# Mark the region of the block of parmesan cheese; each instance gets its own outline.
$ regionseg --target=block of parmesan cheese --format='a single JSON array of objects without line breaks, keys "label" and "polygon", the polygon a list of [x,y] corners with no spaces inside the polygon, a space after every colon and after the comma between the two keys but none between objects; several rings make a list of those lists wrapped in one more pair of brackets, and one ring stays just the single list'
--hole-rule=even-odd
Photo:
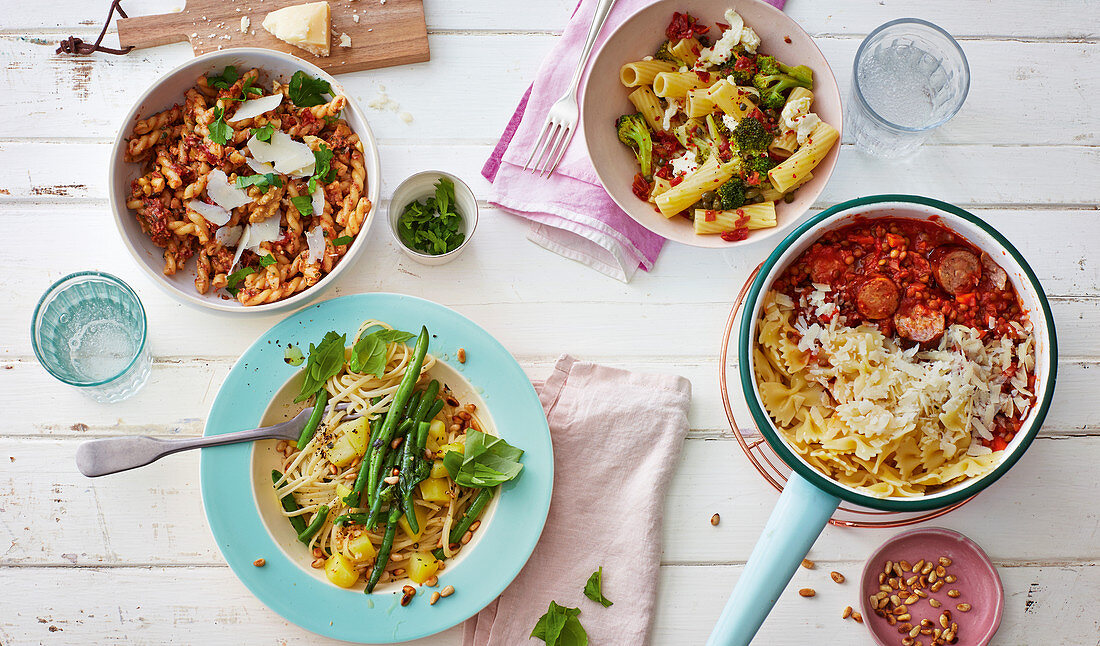
[{"label": "block of parmesan cheese", "polygon": [[317,56],[330,56],[330,8],[327,2],[314,2],[282,8],[269,13],[262,22],[263,28],[277,38]]}]

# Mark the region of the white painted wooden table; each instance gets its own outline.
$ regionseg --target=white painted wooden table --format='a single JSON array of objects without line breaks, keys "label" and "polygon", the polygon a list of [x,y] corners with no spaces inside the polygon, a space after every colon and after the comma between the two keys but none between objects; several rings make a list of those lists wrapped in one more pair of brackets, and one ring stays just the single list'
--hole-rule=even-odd
[{"label": "white painted wooden table", "polygon": [[[75,59],[52,53],[57,41],[71,33],[93,41],[107,3],[63,0],[35,3],[0,1],[0,245],[0,644],[199,643],[301,644],[325,641],[283,621],[252,597],[224,564],[206,525],[199,497],[197,453],[180,454],[142,470],[92,481],[75,471],[73,452],[84,439],[124,434],[197,436],[216,392],[237,355],[278,317],[227,320],[175,303],[141,275],[117,238],[105,198],[108,149],[126,109],[147,84],[191,55],[186,45]],[[964,110],[910,164],[873,162],[847,145],[818,208],[857,196],[887,192],[922,193],[966,207],[992,222],[1024,252],[1051,296],[1062,350],[1056,400],[1038,440],[1013,471],[972,503],[934,523],[963,531],[983,545],[1000,568],[1008,606],[996,644],[1100,644],[1100,515],[1096,501],[1100,452],[1100,218],[1100,110],[1100,4],[1086,0],[1030,1],[885,0],[790,0],[787,11],[816,37],[847,93],[851,61],[861,37],[886,20],[913,15],[937,22],[962,40],[974,78]],[[731,300],[766,248],[725,255],[669,245],[652,272],[623,285],[526,242],[524,222],[485,207],[475,243],[458,262],[433,269],[406,261],[377,222],[366,255],[325,297],[376,290],[415,294],[451,306],[481,324],[509,348],[533,377],[543,376],[560,352],[642,371],[678,372],[693,382],[692,428],[667,504],[655,644],[698,644],[703,642],[778,496],[745,460],[726,425],[717,387],[719,341]],[[411,172],[433,167],[456,172],[484,196],[488,188],[478,171],[543,56],[565,24],[575,0],[428,0],[432,62],[351,75],[341,79],[363,106],[382,88],[416,119],[407,125],[391,112],[369,114],[382,145],[383,197]],[[52,380],[34,360],[28,333],[32,308],[47,284],[68,272],[92,268],[115,272],[139,290],[147,308],[155,363],[150,384],[123,405],[97,405]],[[826,576],[834,568],[855,579],[866,555],[893,531],[828,529],[812,551],[818,571],[800,571],[756,640],[763,644],[871,644],[863,628],[838,616],[844,605],[856,605],[855,585],[836,586]],[[130,15],[168,11],[172,0],[129,0]],[[418,643],[459,645],[458,628]],[[795,588],[817,587],[817,598],[801,599]],[[724,519],[718,528],[708,523],[715,511]]]}]

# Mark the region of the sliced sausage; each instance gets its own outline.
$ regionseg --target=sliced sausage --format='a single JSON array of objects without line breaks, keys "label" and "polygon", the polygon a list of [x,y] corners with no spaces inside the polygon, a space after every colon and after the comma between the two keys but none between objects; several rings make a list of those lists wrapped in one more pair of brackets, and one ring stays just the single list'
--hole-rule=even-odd
[{"label": "sliced sausage", "polygon": [[1002,268],[987,254],[983,252],[981,255],[981,262],[987,276],[993,286],[1000,290],[1004,289],[1007,283],[1007,272]]},{"label": "sliced sausage", "polygon": [[856,296],[856,303],[858,311],[865,317],[869,319],[883,319],[893,315],[898,306],[900,296],[899,289],[891,279],[882,275],[875,275],[868,278],[859,286]]},{"label": "sliced sausage", "polygon": [[822,247],[819,252],[813,255],[810,265],[810,276],[813,283],[830,284],[837,280],[847,267],[838,250],[832,247]]},{"label": "sliced sausage", "polygon": [[934,274],[937,281],[945,291],[953,295],[969,292],[976,288],[980,280],[982,273],[981,263],[977,255],[966,249],[955,247],[942,247],[935,250],[931,257]]},{"label": "sliced sausage", "polygon": [[893,318],[897,331],[901,336],[920,343],[929,343],[939,338],[945,330],[945,318],[942,312],[935,311],[922,301],[907,300],[900,305]]}]

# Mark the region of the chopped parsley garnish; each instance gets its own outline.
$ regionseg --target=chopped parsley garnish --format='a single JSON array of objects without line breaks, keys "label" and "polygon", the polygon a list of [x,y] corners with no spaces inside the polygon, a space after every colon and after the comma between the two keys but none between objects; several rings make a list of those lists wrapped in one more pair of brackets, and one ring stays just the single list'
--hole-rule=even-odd
[{"label": "chopped parsley garnish", "polygon": [[237,285],[246,277],[256,272],[256,270],[250,267],[243,267],[229,275],[227,278],[226,290],[235,297],[239,291]]},{"label": "chopped parsley garnish", "polygon": [[269,142],[274,130],[273,124],[269,123],[259,128],[252,128],[251,133],[259,140],[265,142]]},{"label": "chopped parsley garnish", "polygon": [[331,160],[334,152],[323,143],[319,143],[319,149],[314,151],[315,161],[315,171],[312,177],[323,183],[331,182],[335,174],[335,168],[331,168]]},{"label": "chopped parsley garnish", "polygon": [[332,241],[334,246],[346,245],[351,243],[355,239],[351,236],[345,235],[337,238]]},{"label": "chopped parsley garnish", "polygon": [[313,214],[313,210],[311,197],[307,195],[290,198],[293,205],[298,210],[301,216],[309,216]]},{"label": "chopped parsley garnish", "polygon": [[277,262],[272,254],[267,254],[260,259],[260,266],[265,268]]},{"label": "chopped parsley garnish", "polygon": [[303,71],[298,71],[293,75],[289,84],[288,93],[289,97],[294,104],[300,107],[310,107],[323,104],[327,102],[322,95],[331,94],[332,90],[329,82],[323,79],[311,77]]},{"label": "chopped parsley garnish", "polygon": [[266,193],[270,187],[282,187],[282,181],[278,175],[274,173],[267,173],[265,174],[258,174],[247,176],[238,176],[235,183],[238,188],[244,189],[250,186],[256,186]]},{"label": "chopped parsley garnish", "polygon": [[449,179],[444,177],[437,182],[434,196],[429,197],[423,202],[415,201],[405,206],[404,210],[398,221],[398,232],[402,242],[415,251],[432,255],[438,255],[452,251],[462,244],[465,239],[463,216],[455,209],[455,196],[454,183]]},{"label": "chopped parsley garnish", "polygon": [[332,124],[339,120],[340,116],[340,112],[335,115],[328,115],[322,118],[326,124]]},{"label": "chopped parsley garnish", "polygon": [[235,66],[226,66],[220,75],[211,75],[207,77],[208,83],[211,87],[218,89],[226,90],[234,84],[239,79],[239,75]]},{"label": "chopped parsley garnish", "polygon": [[232,128],[228,125],[224,119],[224,112],[222,108],[215,106],[214,111],[215,121],[209,125],[208,130],[210,140],[216,143],[225,145],[233,133]]}]

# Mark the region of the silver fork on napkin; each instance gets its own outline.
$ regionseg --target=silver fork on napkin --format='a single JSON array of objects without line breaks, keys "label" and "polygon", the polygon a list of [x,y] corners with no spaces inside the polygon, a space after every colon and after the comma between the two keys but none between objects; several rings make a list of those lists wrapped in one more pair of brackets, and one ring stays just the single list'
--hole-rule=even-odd
[{"label": "silver fork on napkin", "polygon": [[[84,476],[96,477],[128,470],[147,465],[167,455],[191,449],[270,439],[298,440],[300,435],[313,411],[314,407],[307,407],[289,420],[270,426],[204,437],[176,439],[161,439],[147,436],[119,437],[86,441],[78,447],[76,454],[77,467]],[[360,412],[351,412],[342,419],[347,420],[362,417]],[[341,403],[334,406],[334,410],[344,410],[350,403]]]},{"label": "silver fork on napkin", "polygon": [[528,160],[522,168],[527,170],[535,156],[541,150],[535,165],[531,167],[531,171],[547,177],[553,174],[572,138],[579,120],[579,109],[577,94],[580,81],[596,40],[615,0],[600,0],[596,7],[592,22],[575,72],[565,93],[551,106],[541,132]]}]

